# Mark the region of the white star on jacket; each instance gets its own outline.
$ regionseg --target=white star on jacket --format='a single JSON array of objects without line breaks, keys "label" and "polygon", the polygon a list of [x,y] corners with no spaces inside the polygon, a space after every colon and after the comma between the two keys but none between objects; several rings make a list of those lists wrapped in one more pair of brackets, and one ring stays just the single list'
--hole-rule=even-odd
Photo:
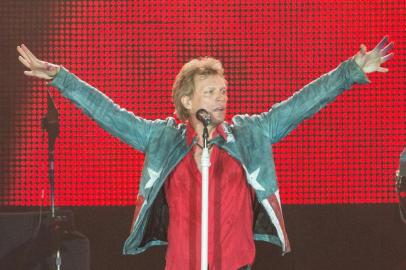
[{"label": "white star on jacket", "polygon": [[266,191],[265,190],[265,188],[257,181],[257,177],[258,177],[260,171],[260,167],[259,167],[254,171],[251,173],[250,174],[245,166],[244,167],[245,171],[246,171],[248,183],[256,190]]},{"label": "white star on jacket", "polygon": [[159,177],[161,173],[162,169],[161,170],[157,172],[152,169],[148,167],[147,169],[148,171],[149,177],[150,177],[148,181],[145,186],[145,189],[149,189],[150,188],[154,185],[156,181]]}]

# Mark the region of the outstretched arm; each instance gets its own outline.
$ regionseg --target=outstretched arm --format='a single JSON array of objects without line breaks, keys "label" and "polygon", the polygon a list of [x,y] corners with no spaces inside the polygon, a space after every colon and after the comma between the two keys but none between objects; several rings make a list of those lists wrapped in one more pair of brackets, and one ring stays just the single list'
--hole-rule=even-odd
[{"label": "outstretched arm", "polygon": [[146,120],[133,114],[115,104],[111,99],[95,88],[80,79],[61,66],[43,61],[38,59],[24,44],[16,48],[20,54],[19,61],[30,70],[24,71],[24,75],[52,81],[50,85],[57,87],[63,96],[67,97],[87,115],[94,120],[103,128],[108,132],[122,140],[126,143],[143,152],[147,151],[147,149],[150,137],[156,128],[165,125],[164,121],[154,121]]},{"label": "outstretched arm", "polygon": [[[267,112],[249,117],[253,124],[259,127],[269,139],[271,143],[276,143],[287,135],[299,125],[302,121],[311,117],[334,99],[345,90],[350,88],[355,83],[369,83],[366,73],[377,72],[387,72],[388,69],[380,66],[394,56],[391,52],[393,46],[393,42],[388,44],[388,38],[384,37],[376,46],[372,51],[367,52],[365,45],[361,45],[360,51],[352,58],[340,64],[337,68],[322,76],[305,86],[286,100],[276,104]],[[234,119],[236,122],[245,120],[243,115]]]}]

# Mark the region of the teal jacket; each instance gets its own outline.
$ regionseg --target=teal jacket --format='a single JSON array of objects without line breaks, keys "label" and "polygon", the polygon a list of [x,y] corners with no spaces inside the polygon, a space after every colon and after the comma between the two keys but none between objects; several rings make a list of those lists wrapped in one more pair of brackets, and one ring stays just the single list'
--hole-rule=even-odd
[{"label": "teal jacket", "polygon": [[[256,115],[238,115],[233,117],[231,125],[225,122],[221,125],[227,135],[226,139],[219,135],[212,142],[224,150],[241,163],[245,171],[246,180],[255,192],[255,199],[253,203],[254,218],[253,236],[255,240],[260,240],[279,245],[283,253],[290,252],[290,246],[283,218],[272,150],[272,145],[286,136],[305,119],[309,118],[355,83],[368,83],[367,77],[353,60],[349,59],[341,64],[335,69],[307,85],[283,102],[273,105],[269,111]],[[186,140],[186,127],[185,123],[177,124],[172,117],[162,120],[146,120],[123,109],[102,93],[62,68],[50,84],[59,89],[63,96],[69,99],[108,132],[145,154],[145,160],[140,183],[131,232],[124,245],[123,254],[138,254],[150,247],[167,244],[168,209],[163,186],[166,178],[197,142],[196,137],[190,145]]]}]

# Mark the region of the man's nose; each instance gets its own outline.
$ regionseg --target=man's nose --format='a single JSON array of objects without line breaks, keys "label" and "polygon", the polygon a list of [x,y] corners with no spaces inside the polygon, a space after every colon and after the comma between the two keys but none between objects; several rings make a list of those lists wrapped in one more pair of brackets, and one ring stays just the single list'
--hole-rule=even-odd
[{"label": "man's nose", "polygon": [[221,91],[217,91],[216,100],[222,101],[226,101],[227,99],[227,94],[224,92],[220,90]]}]

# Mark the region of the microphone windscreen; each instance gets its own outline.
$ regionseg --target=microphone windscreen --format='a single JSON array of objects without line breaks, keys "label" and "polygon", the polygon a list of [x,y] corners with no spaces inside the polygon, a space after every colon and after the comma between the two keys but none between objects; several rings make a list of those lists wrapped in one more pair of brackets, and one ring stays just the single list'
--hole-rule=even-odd
[{"label": "microphone windscreen", "polygon": [[211,115],[204,109],[199,109],[196,113],[196,118],[200,121],[205,125],[209,125],[211,122]]}]

